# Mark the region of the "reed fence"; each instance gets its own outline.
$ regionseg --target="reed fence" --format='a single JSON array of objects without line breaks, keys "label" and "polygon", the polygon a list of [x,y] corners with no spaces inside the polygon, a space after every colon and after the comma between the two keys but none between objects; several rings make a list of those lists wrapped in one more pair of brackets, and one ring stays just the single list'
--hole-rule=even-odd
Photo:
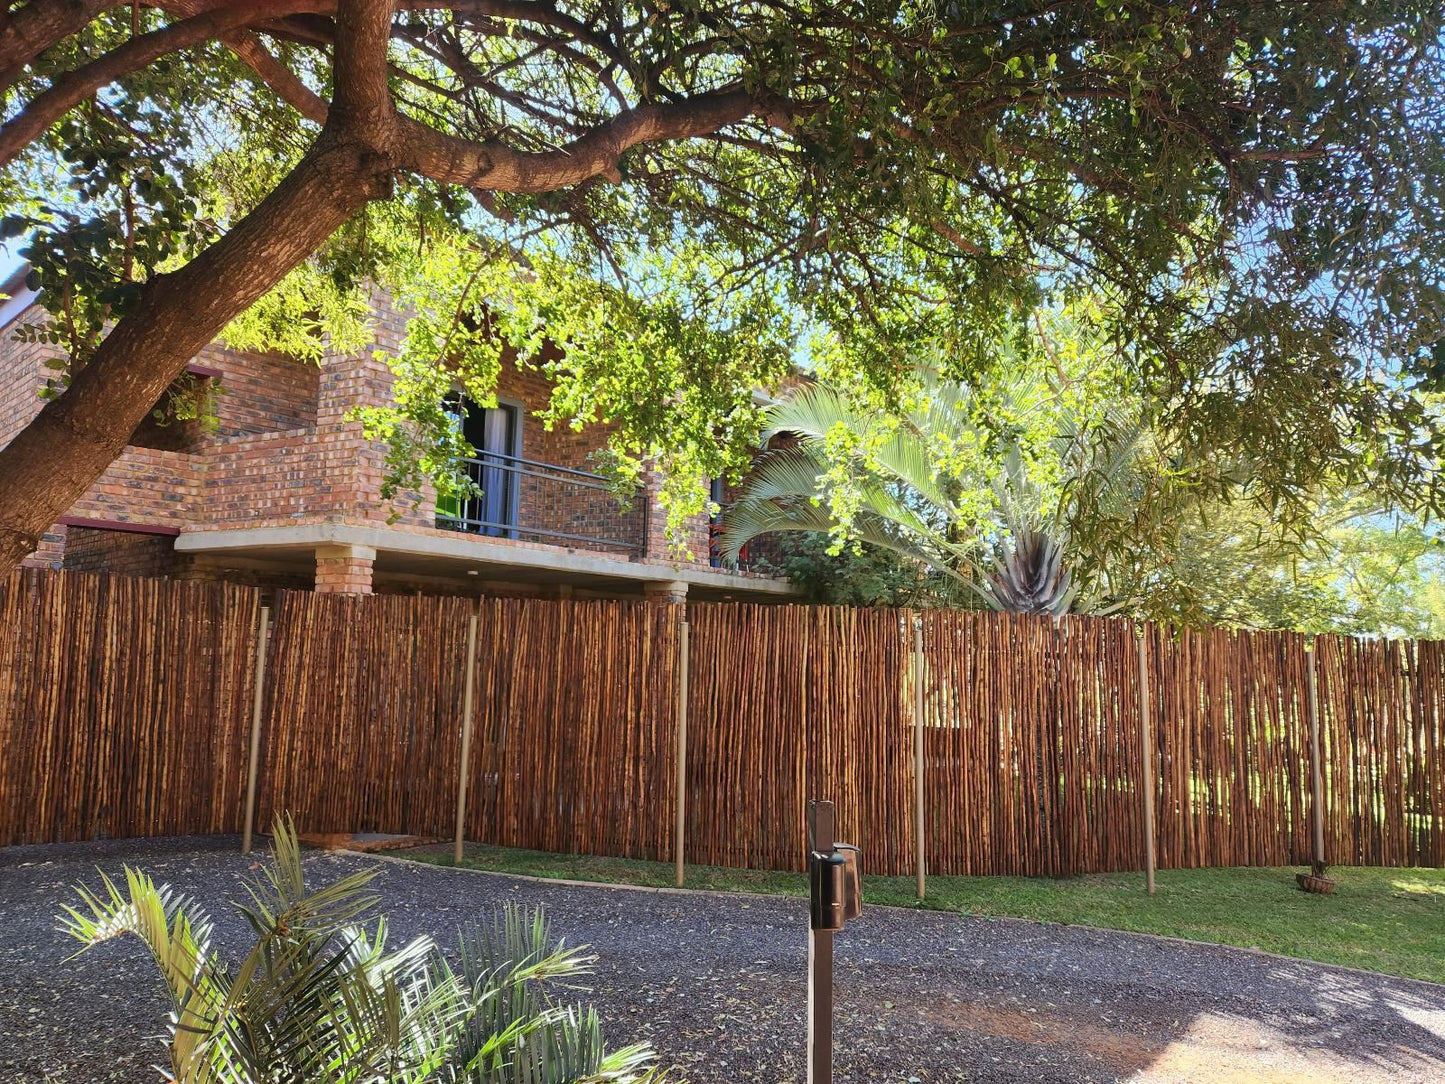
[{"label": "reed fence", "polygon": [[476,710],[468,780],[466,839],[550,851],[655,859],[667,859],[673,846],[675,728],[673,687],[677,665],[675,608],[650,603],[489,599],[480,601],[476,661]]},{"label": "reed fence", "polygon": [[817,607],[326,595],[281,591],[265,606],[257,590],[225,585],[28,571],[0,585],[0,844],[242,830],[251,776],[255,823],[289,810],[305,832],[402,832],[556,851],[779,869],[802,868],[806,799],[825,796],[837,803],[839,836],[859,842],[871,873],[992,875],[1058,875],[1142,868],[1307,863],[1321,850],[1330,864],[1445,865],[1445,644],[1218,630],[1180,632],[1113,619],[890,612]]},{"label": "reed fence", "polygon": [[803,869],[806,803],[811,796],[834,800],[840,825],[868,844],[868,869],[882,873],[911,873],[916,849],[912,826],[913,761],[910,713],[902,694],[908,654],[895,613],[852,609],[726,604],[689,606],[691,663],[689,684],[686,855],[694,862],[750,868]]},{"label": "reed fence", "polygon": [[26,571],[0,584],[0,842],[6,845],[117,836],[226,833],[240,830],[246,761],[246,726],[254,679],[253,664],[259,600],[254,592],[226,585],[67,575]]},{"label": "reed fence", "polygon": [[273,629],[267,643],[267,689],[261,726],[256,822],[265,827],[276,813],[289,812],[303,830],[316,833],[389,832],[442,835],[450,831],[459,761],[462,688],[466,666],[465,639],[470,603],[459,598],[341,595],[281,591],[276,594]]}]

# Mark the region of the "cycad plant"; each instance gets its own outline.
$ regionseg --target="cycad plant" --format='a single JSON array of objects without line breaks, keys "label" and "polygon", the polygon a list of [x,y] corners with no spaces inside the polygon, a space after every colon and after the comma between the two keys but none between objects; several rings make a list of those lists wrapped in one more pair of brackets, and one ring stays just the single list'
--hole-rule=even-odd
[{"label": "cycad plant", "polygon": [[80,907],[67,907],[61,926],[89,949],[123,934],[139,938],[150,951],[171,997],[167,1077],[183,1084],[462,1084],[567,1084],[657,1081],[649,1049],[634,1046],[607,1053],[595,1011],[552,1002],[546,986],[588,971],[593,958],[551,940],[544,915],[510,907],[461,931],[455,967],[429,938],[421,937],[394,951],[388,949],[385,918],[363,925],[376,903],[368,888],[375,871],[359,871],[317,889],[308,889],[294,828],[277,821],[270,865],[247,888],[248,902],[237,905],[255,939],[239,961],[225,959],[212,948],[212,922],[197,904],[127,867],[123,886],[106,876],[98,893],[79,888]]},{"label": "cycad plant", "polygon": [[[1106,409],[1088,427],[1064,418],[1035,447],[1041,446],[1056,477],[1047,487],[1034,480],[1022,440],[989,427],[981,420],[998,402],[983,403],[972,387],[930,379],[896,424],[880,432],[880,415],[857,405],[840,390],[823,383],[806,384],[767,411],[764,441],[783,436],[792,442],[763,456],[722,518],[721,544],[725,558],[733,558],[753,537],[779,531],[835,532],[839,525],[830,491],[846,477],[847,536],[899,553],[933,572],[956,579],[988,609],[1059,616],[1068,612],[1106,612],[1120,605],[1104,575],[1074,552],[1072,528],[1077,512],[1087,504],[1093,514],[1114,515],[1137,498],[1148,435]],[[1002,412],[1020,418],[1039,397],[1039,378],[1006,391]],[[983,455],[950,456],[949,448],[984,449]]]}]

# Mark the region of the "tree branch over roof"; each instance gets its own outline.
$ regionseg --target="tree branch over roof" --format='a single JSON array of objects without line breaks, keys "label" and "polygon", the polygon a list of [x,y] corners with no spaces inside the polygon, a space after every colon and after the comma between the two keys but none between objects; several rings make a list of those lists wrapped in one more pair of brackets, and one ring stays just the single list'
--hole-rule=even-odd
[{"label": "tree branch over roof", "polygon": [[[671,462],[679,477],[722,474],[744,454],[751,389],[798,354],[806,328],[837,368],[896,403],[924,360],[960,381],[1027,334],[1031,313],[1088,297],[1182,449],[1249,459],[1263,498],[1277,502],[1333,473],[1422,505],[1440,504],[1445,428],[1424,393],[1445,387],[1445,150],[1445,65],[1439,4],[1231,0],[1169,7],[1135,0],[909,3],[892,0],[635,0],[59,0],[29,0],[0,17],[0,74],[9,120],[0,130],[1,235],[21,237],[55,339],[67,346],[72,382],[41,414],[67,403],[68,431],[107,445],[146,403],[109,411],[75,391],[95,353],[112,373],[145,370],[147,341],[181,349],[150,298],[156,281],[203,300],[210,318],[246,322],[253,346],[272,349],[296,326],[315,327],[318,290],[341,322],[373,280],[416,302],[414,350],[426,341],[428,306],[455,311],[460,283],[489,277],[465,261],[492,253],[491,288],[525,314],[546,313],[568,364],[536,360],[558,384],[557,422],[609,421],[620,463]],[[282,257],[228,244],[234,230],[282,228],[271,197],[326,160],[330,178],[360,194],[341,219]],[[26,487],[45,488],[42,465],[0,462],[0,569],[49,523]],[[479,342],[472,358],[448,361],[484,394],[490,356]],[[436,425],[443,412],[418,392],[410,425]],[[520,319],[507,333],[524,352],[538,332]],[[500,253],[514,253],[531,279],[512,277]]]}]

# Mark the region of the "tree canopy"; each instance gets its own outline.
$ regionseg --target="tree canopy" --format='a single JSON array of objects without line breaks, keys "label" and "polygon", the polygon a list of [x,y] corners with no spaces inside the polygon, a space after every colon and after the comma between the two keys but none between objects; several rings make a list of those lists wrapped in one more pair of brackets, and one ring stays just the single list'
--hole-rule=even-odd
[{"label": "tree canopy", "polygon": [[1169,619],[1197,624],[1426,639],[1445,639],[1445,536],[1438,525],[1408,514],[1381,508],[1377,502],[1359,494],[1325,493],[1316,501],[1312,530],[1302,537],[1283,536],[1258,510],[1245,505],[1214,505],[1187,515],[1171,551],[1154,553],[1153,598],[1156,610]]},{"label": "tree canopy", "polygon": [[1287,511],[1324,478],[1372,488],[1412,507],[1437,506],[1441,428],[1418,392],[1445,383],[1441,28],[1438,2],[948,2],[643,0],[29,0],[0,14],[0,186],[6,235],[20,239],[51,323],[41,331],[71,359],[38,419],[0,453],[0,568],[12,567],[104,468],[189,358],[214,336],[311,355],[363,346],[367,291],[384,288],[416,314],[397,359],[401,412],[365,420],[397,448],[396,469],[436,468],[442,397],[457,380],[485,401],[504,349],[554,377],[553,423],[613,422],[617,471],[664,466],[677,515],[700,505],[697,478],[740,468],[758,420],[752,394],[802,357],[892,408],[915,390],[917,359],[961,380],[1011,342],[1042,367],[1051,360],[1026,334],[1036,314],[1089,299],[1097,329],[1155,405],[1153,423],[1194,460],[1250,461],[1259,498]]}]

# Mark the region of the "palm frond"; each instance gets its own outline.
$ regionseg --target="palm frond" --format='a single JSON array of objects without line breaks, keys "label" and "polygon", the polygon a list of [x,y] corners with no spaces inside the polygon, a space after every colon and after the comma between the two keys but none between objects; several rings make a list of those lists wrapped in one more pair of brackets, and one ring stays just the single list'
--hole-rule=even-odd
[{"label": "palm frond", "polygon": [[[597,1081],[633,1082],[650,1078],[646,1068],[653,1056],[649,1047],[638,1046],[607,1052],[596,1011],[550,1004],[546,986],[586,974],[596,959],[584,950],[553,941],[545,915],[508,905],[495,913],[490,922],[475,922],[460,931],[456,980],[472,994],[475,1007],[462,1026],[454,1063],[466,1067],[467,1079],[484,1084],[574,1084]],[[445,961],[438,960],[437,967],[450,971]]]},{"label": "palm frond", "polygon": [[[1049,401],[1047,378],[1037,371],[1022,370],[982,400],[966,385],[925,378],[915,405],[891,430],[880,429],[880,418],[859,408],[844,392],[824,384],[809,384],[767,410],[767,438],[789,433],[797,443],[761,457],[737,498],[723,513],[720,540],[724,558],[735,560],[745,544],[762,535],[786,531],[837,532],[826,487],[831,467],[830,441],[843,429],[870,453],[843,465],[853,473],[846,503],[851,517],[843,530],[848,537],[888,549],[923,567],[956,578],[993,608],[1059,615],[1079,606],[1106,607],[1099,571],[1072,558],[1071,526],[1081,511],[1116,515],[1139,497],[1140,465],[1149,452],[1149,433],[1121,407],[1107,407],[1087,425],[1065,417],[1051,443],[1063,481],[1042,486],[1034,480],[1022,446],[1005,439],[990,478],[941,478],[929,448],[932,438],[947,439],[983,447],[989,438],[979,424],[980,413],[994,407],[1016,423]],[[970,490],[987,494],[996,518],[970,538],[957,528],[959,509],[954,497]],[[983,568],[977,558],[991,549],[995,557]]]}]

